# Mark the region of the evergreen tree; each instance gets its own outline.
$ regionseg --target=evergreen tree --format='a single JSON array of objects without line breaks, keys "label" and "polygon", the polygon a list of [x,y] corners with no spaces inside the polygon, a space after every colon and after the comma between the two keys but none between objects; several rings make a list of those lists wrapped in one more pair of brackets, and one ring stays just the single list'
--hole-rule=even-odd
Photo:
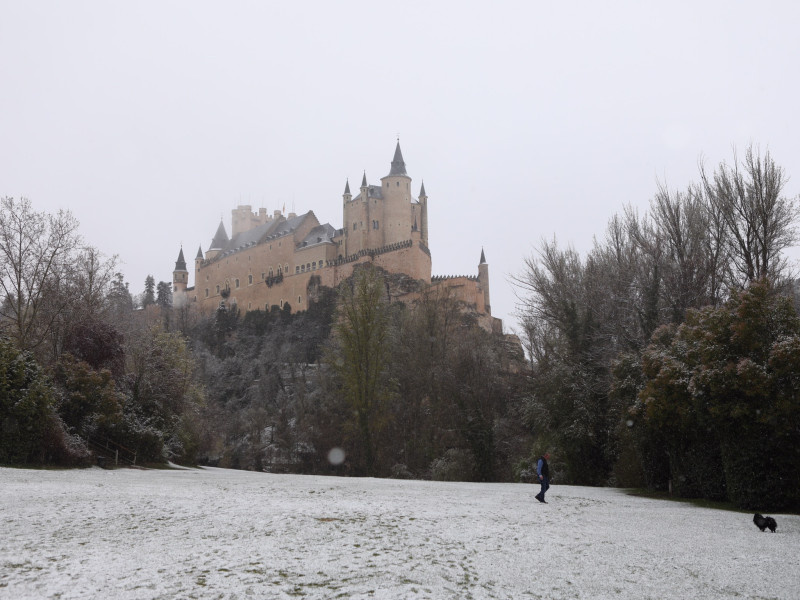
[{"label": "evergreen tree", "polygon": [[142,300],[142,306],[146,307],[150,305],[155,304],[156,300],[155,293],[155,281],[153,275],[148,275],[145,281],[145,285],[144,294]]},{"label": "evergreen tree", "polygon": [[172,308],[172,287],[170,283],[162,281],[160,281],[157,286],[157,294],[155,303],[162,308]]}]

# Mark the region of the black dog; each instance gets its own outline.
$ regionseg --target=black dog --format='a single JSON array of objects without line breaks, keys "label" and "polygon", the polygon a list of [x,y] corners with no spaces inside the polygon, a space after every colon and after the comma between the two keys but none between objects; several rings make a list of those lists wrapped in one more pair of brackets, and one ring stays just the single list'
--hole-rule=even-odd
[{"label": "black dog", "polygon": [[777,524],[774,518],[770,517],[765,517],[760,514],[756,513],[753,519],[754,524],[763,532],[765,529],[769,528],[771,532],[775,532]]}]

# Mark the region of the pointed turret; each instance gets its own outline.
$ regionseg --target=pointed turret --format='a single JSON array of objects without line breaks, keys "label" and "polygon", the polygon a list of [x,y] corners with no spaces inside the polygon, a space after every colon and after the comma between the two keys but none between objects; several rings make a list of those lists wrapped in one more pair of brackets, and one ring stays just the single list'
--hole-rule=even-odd
[{"label": "pointed turret", "polygon": [[185,292],[188,284],[188,273],[182,247],[181,248],[175,266],[173,273],[173,293],[178,294],[182,292]]},{"label": "pointed turret", "polygon": [[364,172],[361,185],[362,190],[368,186],[367,181],[365,171]]},{"label": "pointed turret", "polygon": [[211,242],[209,249],[209,251],[214,250],[222,250],[227,244],[229,240],[228,236],[225,229],[223,222],[221,221],[219,226]]},{"label": "pointed turret", "polygon": [[394,157],[391,163],[391,169],[389,175],[390,176],[402,175],[407,176],[406,167],[403,158],[399,142],[398,139],[395,152]]},{"label": "pointed turret", "polygon": [[343,203],[346,204],[352,200],[352,195],[350,191],[349,184],[349,178],[346,182],[346,184],[343,196]]},{"label": "pointed turret", "polygon": [[178,258],[175,265],[175,271],[186,271],[186,263],[183,252],[182,247],[181,247]]},{"label": "pointed turret", "polygon": [[424,181],[422,181],[420,190],[419,195],[419,199],[422,200],[423,198],[427,198],[427,194],[426,194],[424,185]]},{"label": "pointed turret", "polygon": [[200,245],[198,248],[198,252],[196,256],[195,260],[203,260],[203,255],[202,250]]},{"label": "pointed turret", "polygon": [[483,292],[485,309],[487,314],[491,315],[490,293],[489,284],[489,275],[488,264],[486,260],[484,251],[482,247],[480,261],[478,267],[478,282]]}]

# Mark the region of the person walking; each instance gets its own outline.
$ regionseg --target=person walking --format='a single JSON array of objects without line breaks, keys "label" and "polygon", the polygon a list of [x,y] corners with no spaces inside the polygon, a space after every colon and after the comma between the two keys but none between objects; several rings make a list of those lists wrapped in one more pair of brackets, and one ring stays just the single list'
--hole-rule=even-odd
[{"label": "person walking", "polygon": [[546,503],[545,498],[545,492],[550,488],[549,481],[550,477],[548,461],[550,454],[546,452],[537,460],[537,473],[541,486],[541,490],[535,497],[540,503]]}]

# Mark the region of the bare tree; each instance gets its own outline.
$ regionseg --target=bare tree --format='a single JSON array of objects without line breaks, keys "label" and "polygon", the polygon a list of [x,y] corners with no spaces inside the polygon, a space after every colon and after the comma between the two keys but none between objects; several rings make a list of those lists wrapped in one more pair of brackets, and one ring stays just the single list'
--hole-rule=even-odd
[{"label": "bare tree", "polygon": [[783,169],[775,163],[768,151],[763,155],[751,145],[746,150],[744,162],[740,162],[734,149],[734,164],[721,163],[710,177],[701,163],[701,173],[703,188],[713,211],[723,220],[727,234],[728,252],[740,285],[766,278],[776,282],[787,273],[787,259],[782,253],[787,248],[795,244],[798,238],[795,220],[798,216],[798,208],[795,199],[788,199],[781,195],[787,179]]},{"label": "bare tree", "polygon": [[0,200],[0,290],[3,296],[0,306],[0,317],[20,349],[36,349],[46,339],[62,313],[69,306],[71,298],[65,293],[65,286],[69,276],[71,255],[81,242],[77,233],[78,223],[69,211],[60,211],[55,215],[34,211],[30,201],[24,197],[17,201],[9,197]]}]

